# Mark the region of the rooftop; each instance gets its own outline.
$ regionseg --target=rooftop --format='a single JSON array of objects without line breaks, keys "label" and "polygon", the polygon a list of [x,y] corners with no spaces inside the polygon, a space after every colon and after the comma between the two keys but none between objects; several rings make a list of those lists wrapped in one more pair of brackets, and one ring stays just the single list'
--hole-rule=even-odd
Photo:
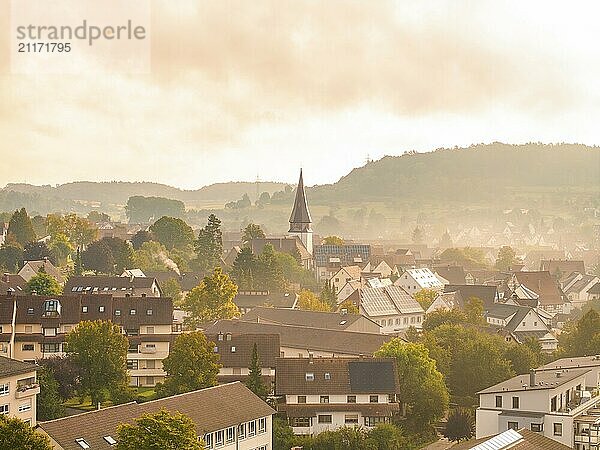
[{"label": "rooftop", "polygon": [[27,363],[13,359],[2,356],[0,356],[0,378],[4,378],[12,376],[26,373],[35,371],[37,368],[36,364]]},{"label": "rooftop", "polygon": [[535,380],[536,382],[534,386],[530,386],[530,374],[519,375],[478,392],[478,394],[525,391],[538,390],[553,389],[570,382],[587,373],[590,369],[565,369],[559,372],[551,371],[536,371]]}]

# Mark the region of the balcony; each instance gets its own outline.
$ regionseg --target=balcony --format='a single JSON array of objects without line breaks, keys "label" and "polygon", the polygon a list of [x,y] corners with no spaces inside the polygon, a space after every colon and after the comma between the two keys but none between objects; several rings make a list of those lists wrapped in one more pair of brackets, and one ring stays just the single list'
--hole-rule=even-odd
[{"label": "balcony", "polygon": [[18,399],[24,398],[39,394],[40,393],[40,389],[39,384],[35,383],[35,384],[24,385],[18,387],[15,393],[15,398]]},{"label": "balcony", "polygon": [[157,352],[156,347],[141,346],[140,348],[140,352],[142,353],[149,354],[153,354]]}]

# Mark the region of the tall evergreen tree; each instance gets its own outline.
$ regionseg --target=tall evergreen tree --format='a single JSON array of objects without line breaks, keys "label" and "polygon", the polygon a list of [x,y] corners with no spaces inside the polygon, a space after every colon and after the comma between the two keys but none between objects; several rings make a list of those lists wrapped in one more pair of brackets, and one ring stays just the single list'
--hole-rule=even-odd
[{"label": "tall evergreen tree", "polygon": [[208,218],[208,222],[206,226],[202,228],[199,232],[198,238],[194,244],[197,256],[197,261],[199,269],[206,272],[210,271],[218,266],[223,252],[222,234],[220,226],[221,226],[221,222],[214,214],[210,214]]},{"label": "tall evergreen tree", "polygon": [[262,376],[258,352],[257,345],[258,344],[254,343],[253,348],[250,366],[249,367],[249,375],[245,383],[247,387],[259,397],[264,400],[266,400],[268,393],[268,389],[265,385],[262,380]]},{"label": "tall evergreen tree", "polygon": [[14,239],[15,242],[24,247],[28,243],[36,240],[36,235],[31,220],[24,207],[20,210],[16,210],[9,221],[8,234],[10,239]]},{"label": "tall evergreen tree", "polygon": [[255,277],[257,286],[260,289],[271,291],[279,291],[283,289],[285,284],[281,267],[279,266],[274,248],[271,244],[266,244],[264,247],[262,252],[259,256],[259,270]]},{"label": "tall evergreen tree", "polygon": [[235,259],[231,273],[232,277],[235,281],[240,291],[241,290],[252,290],[256,289],[255,282],[255,275],[258,270],[258,261],[252,251],[249,247],[244,247]]}]

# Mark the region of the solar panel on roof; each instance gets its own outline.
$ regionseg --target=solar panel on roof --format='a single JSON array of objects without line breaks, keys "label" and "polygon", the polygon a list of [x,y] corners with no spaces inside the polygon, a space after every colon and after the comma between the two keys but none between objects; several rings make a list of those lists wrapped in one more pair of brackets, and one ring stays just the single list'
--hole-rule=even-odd
[{"label": "solar panel on roof", "polygon": [[500,450],[512,445],[518,442],[523,439],[523,436],[514,430],[510,429],[476,446],[471,449],[474,450]]}]

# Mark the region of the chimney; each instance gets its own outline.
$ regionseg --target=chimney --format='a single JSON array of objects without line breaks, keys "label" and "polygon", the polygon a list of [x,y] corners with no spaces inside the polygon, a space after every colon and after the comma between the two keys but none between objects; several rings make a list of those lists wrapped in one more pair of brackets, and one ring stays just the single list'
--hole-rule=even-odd
[{"label": "chimney", "polygon": [[530,372],[530,383],[529,381],[530,387],[535,387],[536,383],[536,373],[535,369],[531,369]]}]

